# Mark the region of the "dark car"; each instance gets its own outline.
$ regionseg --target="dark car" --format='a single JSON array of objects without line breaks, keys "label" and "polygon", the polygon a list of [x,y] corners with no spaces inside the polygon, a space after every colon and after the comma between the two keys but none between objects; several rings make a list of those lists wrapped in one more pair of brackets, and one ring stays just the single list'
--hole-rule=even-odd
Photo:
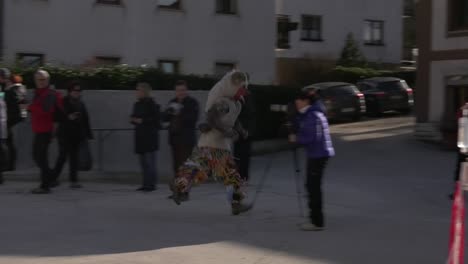
[{"label": "dark car", "polygon": [[366,111],[366,108],[364,96],[355,85],[349,83],[337,82],[326,82],[324,83],[319,83],[303,88],[306,89],[316,89],[319,93],[325,106],[328,118],[333,119],[346,119],[359,120]]},{"label": "dark car", "polygon": [[358,83],[357,85],[360,90],[365,96],[367,110],[369,114],[380,115],[385,112],[392,111],[397,111],[406,114],[410,113],[412,111],[414,104],[413,90],[407,85],[406,81],[398,78],[388,77],[376,77],[374,78],[366,79]]}]

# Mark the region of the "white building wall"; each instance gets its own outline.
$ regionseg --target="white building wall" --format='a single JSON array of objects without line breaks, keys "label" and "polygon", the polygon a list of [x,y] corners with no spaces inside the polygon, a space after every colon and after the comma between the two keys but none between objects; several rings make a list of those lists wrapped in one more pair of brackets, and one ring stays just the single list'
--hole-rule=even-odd
[{"label": "white building wall", "polygon": [[276,33],[275,4],[270,0],[239,0],[239,15],[221,15],[215,13],[215,1],[211,0],[183,1],[183,11],[170,11],[157,8],[157,1],[149,0],[141,0],[135,1],[123,0],[124,6],[95,4],[96,0],[6,0],[5,33],[5,60],[12,61],[18,52],[42,53],[46,55],[46,61],[61,64],[79,65],[96,56],[114,56],[121,57],[121,62],[132,65],[156,65],[157,59],[181,59],[181,72],[187,74],[213,74],[215,62],[235,62],[240,69],[249,72],[254,83],[273,83],[275,73],[275,56],[274,49]]},{"label": "white building wall", "polygon": [[[446,79],[448,77],[458,75],[468,75],[468,60],[445,60],[443,61],[435,61],[431,63],[430,86],[430,104],[429,114],[430,122],[440,122],[444,110],[445,98],[445,90],[447,86]],[[462,49],[466,49],[468,46],[468,37],[459,37],[447,38],[447,25],[448,21],[447,16],[448,1],[432,1],[432,10],[433,14],[432,25],[432,51],[442,51]]]},{"label": "white building wall", "polygon": [[437,1],[432,1],[433,8],[432,9],[433,14],[432,25],[432,50],[435,51],[447,50],[466,49],[468,46],[468,37],[454,37],[448,38],[447,35],[448,21],[447,17],[448,11],[448,1],[435,0]]},{"label": "white building wall", "polygon": [[[291,33],[290,38],[291,49],[277,52],[278,57],[296,58],[309,57],[313,58],[334,59],[338,58],[345,43],[345,39],[348,33],[352,32],[357,40],[361,45],[362,50],[369,61],[389,63],[397,63],[401,60],[402,54],[402,33],[403,27],[402,22],[403,4],[402,0],[355,0],[351,1],[347,0],[329,0],[325,1],[315,0],[276,0],[278,14],[290,15],[293,22],[301,22],[301,15],[322,15],[322,30],[323,42],[309,42],[301,41],[300,30],[300,24],[298,30]],[[363,39],[364,33],[364,21],[367,19],[385,21],[384,32],[384,46],[366,46]]]},{"label": "white building wall", "polygon": [[429,118],[429,122],[440,122],[444,111],[445,102],[446,98],[447,77],[459,75],[467,75],[468,71],[468,60],[455,60],[453,61],[436,61],[431,63],[430,86]]}]

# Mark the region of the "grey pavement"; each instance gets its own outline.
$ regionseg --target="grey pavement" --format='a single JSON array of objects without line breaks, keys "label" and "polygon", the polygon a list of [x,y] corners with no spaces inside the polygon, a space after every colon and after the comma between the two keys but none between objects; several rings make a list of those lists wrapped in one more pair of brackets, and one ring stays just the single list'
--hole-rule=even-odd
[{"label": "grey pavement", "polygon": [[253,211],[243,216],[233,217],[229,213],[222,186],[215,184],[202,185],[193,190],[192,201],[180,206],[165,198],[169,192],[166,186],[151,194],[135,193],[131,185],[84,182],[85,190],[73,191],[61,186],[52,195],[36,196],[29,194],[30,182],[9,182],[0,188],[0,264],[46,264],[135,263],[194,264],[229,263],[244,264],[278,264],[282,263],[345,264],[444,263],[447,256],[450,206],[447,196],[451,188],[455,153],[442,151],[436,147],[415,141],[412,135],[413,119],[408,117],[391,117],[383,119],[352,124],[339,124],[332,127],[337,155],[330,163],[325,180],[327,230],[319,233],[298,231],[296,224],[304,221],[298,214],[291,152],[283,152],[254,158],[252,167],[253,179],[249,191],[254,191],[269,159],[274,159],[266,183]]}]

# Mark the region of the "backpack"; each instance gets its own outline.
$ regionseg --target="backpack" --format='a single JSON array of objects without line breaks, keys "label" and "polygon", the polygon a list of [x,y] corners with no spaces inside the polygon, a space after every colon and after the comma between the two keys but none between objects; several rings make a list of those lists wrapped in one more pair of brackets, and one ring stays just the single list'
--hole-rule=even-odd
[{"label": "backpack", "polygon": [[24,86],[19,84],[16,84],[11,86],[8,90],[5,91],[5,101],[7,104],[7,108],[8,122],[9,126],[13,126],[20,122],[24,121],[27,117],[27,110],[21,108],[20,104],[26,104],[26,90]]},{"label": "backpack", "polygon": [[55,90],[50,89],[42,101],[42,108],[44,112],[54,111],[53,112],[53,121],[59,123],[65,120],[65,116],[63,109],[58,104],[58,92]]}]

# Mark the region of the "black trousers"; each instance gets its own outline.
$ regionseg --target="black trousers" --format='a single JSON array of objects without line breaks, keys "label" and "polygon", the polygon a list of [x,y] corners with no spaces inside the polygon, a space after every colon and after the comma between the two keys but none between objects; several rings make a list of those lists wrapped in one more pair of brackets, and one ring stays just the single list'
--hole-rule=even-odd
[{"label": "black trousers", "polygon": [[174,174],[176,177],[178,169],[185,163],[192,153],[194,146],[193,144],[176,143],[171,145],[172,154],[173,162],[173,168]]},{"label": "black trousers", "polygon": [[246,181],[250,180],[249,179],[250,160],[251,156],[251,140],[249,139],[239,139],[234,145],[234,155],[239,172],[242,178]]},{"label": "black trousers", "polygon": [[9,154],[9,163],[7,169],[9,171],[14,171],[16,168],[17,153],[16,148],[14,142],[14,135],[11,127],[9,128],[8,129],[8,137],[6,143],[8,148]]},{"label": "black trousers", "polygon": [[34,137],[33,148],[33,158],[37,166],[40,168],[41,188],[48,189],[50,186],[51,179],[53,178],[53,173],[49,166],[48,152],[52,137],[52,133],[36,133]]},{"label": "black trousers", "polygon": [[319,158],[317,159],[308,159],[307,168],[307,175],[306,188],[308,192],[308,203],[310,211],[310,219],[313,224],[319,227],[324,227],[325,224],[323,210],[322,180],[324,173],[326,167],[328,162],[328,158]]},{"label": "black trousers", "polygon": [[57,181],[60,176],[67,159],[69,163],[69,177],[71,182],[74,183],[78,182],[78,166],[79,154],[80,140],[71,138],[62,135],[58,137],[59,155],[56,162],[54,169],[54,176],[53,180]]}]

